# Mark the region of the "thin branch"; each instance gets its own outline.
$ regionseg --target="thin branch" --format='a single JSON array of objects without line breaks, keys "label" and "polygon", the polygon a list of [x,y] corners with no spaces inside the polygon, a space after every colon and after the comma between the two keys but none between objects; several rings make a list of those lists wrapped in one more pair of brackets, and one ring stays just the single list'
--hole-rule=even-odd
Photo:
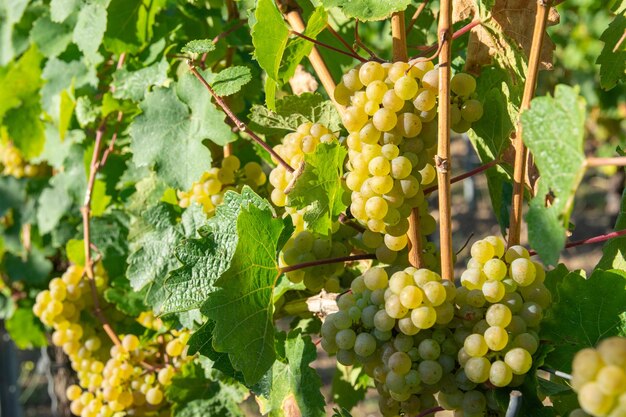
[{"label": "thin branch", "polygon": [[[513,195],[511,213],[511,217],[508,240],[508,245],[510,246],[519,244],[520,240],[522,221],[524,193],[524,182],[526,171],[528,152],[523,142],[523,134],[521,126],[518,120],[518,126],[514,142],[515,153]],[[549,8],[549,0],[538,0],[535,22],[528,67],[528,75],[524,86],[524,90],[520,113],[530,108],[530,102],[534,95],[539,70],[540,56],[542,48]]]},{"label": "thin branch", "polygon": [[508,407],[506,412],[505,417],[517,417],[521,409],[522,399],[522,393],[516,390],[512,390],[510,394],[510,398]]},{"label": "thin branch", "polygon": [[590,167],[613,166],[626,166],[626,156],[622,156],[618,157],[588,157],[585,162],[585,166]]},{"label": "thin branch", "polygon": [[450,129],[450,93],[452,38],[452,0],[441,0],[438,30],[440,37],[441,50],[439,56],[439,95],[438,118],[438,144],[435,162],[437,173],[439,195],[438,204],[440,227],[441,274],[444,279],[453,280],[454,278],[451,214],[451,178]]},{"label": "thin branch", "polygon": [[329,24],[327,24],[326,28],[331,34],[332,35],[349,51],[355,54],[358,52],[354,50],[333,27]]},{"label": "thin branch", "polygon": [[358,18],[355,22],[354,33],[355,41],[356,45],[364,50],[369,54],[370,58],[371,59],[377,61],[382,62],[382,59],[380,58],[368,47],[365,44],[361,39],[359,33],[359,22]]},{"label": "thin branch", "polygon": [[362,62],[366,62],[367,59],[360,56],[355,53],[349,52],[343,50],[319,41],[308,36],[300,32],[291,29],[290,33],[302,38],[314,44],[336,52],[344,55],[349,56]]},{"label": "thin branch", "polygon": [[444,411],[444,408],[440,406],[436,406],[422,411],[415,417],[425,417],[429,415],[440,411]]},{"label": "thin branch", "polygon": [[[617,237],[626,236],[626,229],[621,230],[605,234],[593,237],[572,242],[566,244],[565,247],[567,249],[575,247],[582,246],[588,244],[600,243]],[[528,251],[531,257],[537,254],[537,252],[533,250]]]},{"label": "thin branch", "polygon": [[[489,162],[467,172],[451,178],[450,183],[453,184],[473,176],[501,163],[502,162],[498,160],[494,160]],[[426,195],[438,190],[438,185],[434,185],[423,190],[425,195]]]},{"label": "thin branch", "polygon": [[417,8],[415,12],[412,17],[408,27],[406,31],[407,36],[412,30],[420,15],[425,8],[428,2],[428,0],[424,0]]},{"label": "thin branch", "polygon": [[329,264],[350,262],[362,260],[371,260],[376,259],[376,254],[360,254],[358,255],[351,255],[343,257],[324,259],[306,262],[298,264],[290,265],[280,269],[280,273],[285,273],[316,266]]},{"label": "thin branch", "polygon": [[624,30],[624,32],[614,47],[612,51],[614,53],[616,53],[621,45],[626,39],[626,30]]},{"label": "thin branch", "polygon": [[366,229],[362,226],[360,224],[356,223],[351,219],[344,213],[341,213],[338,219],[341,223],[353,228],[354,229],[361,233],[365,231]]},{"label": "thin branch", "polygon": [[461,248],[456,251],[456,255],[460,254],[468,245],[474,235],[473,231],[468,237],[465,242],[462,246]]},{"label": "thin branch", "polygon": [[[479,19],[475,19],[463,27],[453,33],[452,37],[453,41],[462,36],[478,25],[482,24],[482,21]],[[410,48],[414,49],[418,49],[422,51],[417,57],[412,59],[412,60],[437,50],[439,47],[439,41],[429,46],[415,46]]]},{"label": "thin branch", "polygon": [[198,80],[202,83],[212,96],[216,102],[234,123],[241,132],[245,132],[258,144],[262,147],[290,173],[294,172],[294,169],[264,141],[257,135],[247,127],[247,125],[238,118],[227,105],[222,98],[218,96],[203,76],[200,74],[192,61],[188,60],[187,62],[190,70]]},{"label": "thin branch", "polygon": [[108,146],[104,151],[99,163],[99,168],[103,168],[106,163],[111,152],[113,152],[114,148],[118,135],[120,125],[123,118],[123,111],[118,111],[116,119],[116,123],[115,127],[114,132]]}]

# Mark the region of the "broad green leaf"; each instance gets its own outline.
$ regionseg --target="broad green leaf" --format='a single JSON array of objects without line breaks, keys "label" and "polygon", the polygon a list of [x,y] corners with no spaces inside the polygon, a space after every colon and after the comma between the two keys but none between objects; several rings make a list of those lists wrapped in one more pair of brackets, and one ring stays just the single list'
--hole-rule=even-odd
[{"label": "broad green leaf", "polygon": [[112,84],[115,89],[113,92],[113,97],[119,99],[129,99],[135,101],[141,101],[151,86],[164,86],[168,79],[167,74],[169,66],[165,59],[151,65],[140,69],[136,71],[129,71],[124,68],[117,71],[113,74],[113,82]]},{"label": "broad green leaf", "polygon": [[[128,234],[128,214],[119,210],[109,210],[106,214],[91,219],[91,226],[92,242],[98,249],[102,256],[102,263],[110,278],[114,278],[124,274],[126,267],[125,263],[129,253]],[[82,227],[78,230],[82,235]]]},{"label": "broad green leaf", "polygon": [[44,111],[58,120],[59,116],[60,102],[60,95],[62,91],[70,89],[72,86],[77,90],[84,87],[88,89],[97,87],[98,80],[95,67],[89,66],[84,62],[78,61],[65,62],[57,58],[49,58],[40,77],[46,82],[41,89],[41,104]]},{"label": "broad green leaf", "polygon": [[116,309],[123,313],[132,317],[136,317],[140,314],[148,309],[144,302],[145,293],[133,291],[127,278],[122,276],[121,276],[109,281],[109,285],[104,292],[104,299],[109,303],[115,306]]},{"label": "broad green leaf", "polygon": [[381,20],[391,16],[393,12],[404,11],[411,2],[410,0],[322,0],[322,3],[326,8],[337,7],[348,17],[357,19],[363,21]]},{"label": "broad green leaf", "polygon": [[174,376],[171,383],[166,390],[166,396],[169,401],[178,404],[183,404],[189,401],[202,398],[210,398],[218,394],[220,387],[218,383],[207,378],[204,370],[202,366],[194,361],[192,361],[182,366],[180,373]]},{"label": "broad green leaf", "polygon": [[45,189],[41,194],[38,201],[40,209],[37,212],[37,222],[40,233],[45,234],[51,232],[57,225],[62,218],[72,206],[72,198],[67,189],[67,184],[71,180],[66,173],[60,173],[52,178],[50,182],[51,187]]},{"label": "broad green leaf", "polygon": [[239,92],[244,85],[251,81],[251,73],[249,68],[244,66],[232,66],[221,71],[213,77],[210,83],[215,92],[219,96],[228,96]]},{"label": "broad green leaf", "polygon": [[364,375],[361,367],[348,367],[338,364],[333,377],[331,389],[333,402],[343,408],[350,410],[361,401],[364,399],[368,387],[358,383],[359,376]]},{"label": "broad green leaf", "polygon": [[210,52],[215,50],[215,44],[211,40],[207,39],[201,39],[197,40],[193,40],[187,43],[181,50],[182,53],[195,54],[202,54]]},{"label": "broad green leaf", "polygon": [[614,51],[614,49],[622,37],[626,30],[626,16],[623,14],[618,14],[601,36],[600,40],[604,42],[604,47],[596,62],[600,67],[600,83],[603,89],[608,90],[614,87],[619,82],[624,82],[626,79],[626,45],[623,39],[620,47]]},{"label": "broad green leaf", "polygon": [[275,359],[272,291],[279,277],[277,261],[278,244],[285,226],[282,220],[274,218],[271,211],[251,205],[242,209],[237,220],[238,245],[229,268],[215,283],[216,289],[207,300],[202,309],[203,313],[211,320],[215,322],[213,346],[217,351],[228,353],[234,368],[242,372],[247,385],[256,384],[272,365]]},{"label": "broad green leaf", "polygon": [[132,54],[138,52],[144,45],[152,37],[153,27],[156,15],[161,11],[165,4],[165,0],[140,0],[136,1],[118,0],[111,0],[107,10],[108,16],[106,30],[103,41],[105,48],[115,54],[128,53]]},{"label": "broad green leaf", "polygon": [[43,122],[41,120],[41,107],[38,96],[34,95],[29,97],[24,98],[19,108],[11,109],[4,115],[4,121],[7,131],[15,146],[21,150],[23,155],[27,159],[33,158],[39,155],[43,150],[45,141],[45,131]]},{"label": "broad green leaf", "polygon": [[213,347],[213,332],[215,327],[215,323],[209,320],[195,332],[192,335],[188,342],[188,353],[191,355],[198,353],[210,359],[213,363],[213,368],[218,370],[224,374],[239,381],[243,381],[243,375],[234,369],[227,353],[217,352]]},{"label": "broad green leaf", "polygon": [[52,264],[38,248],[34,247],[30,251],[22,256],[15,255],[9,252],[5,254],[4,265],[6,272],[12,281],[19,281],[32,286],[41,286],[47,282],[48,276],[52,270]]},{"label": "broad green leaf", "polygon": [[167,184],[178,189],[187,189],[210,167],[211,153],[202,141],[208,138],[219,145],[224,145],[234,140],[230,128],[224,121],[224,114],[215,107],[208,92],[204,91],[199,81],[192,75],[188,73],[181,77],[180,81],[170,88],[157,88],[147,94],[140,107],[144,113],[135,118],[129,128],[132,139],[131,146],[133,153],[133,161],[139,166],[153,166]]},{"label": "broad green leaf", "polygon": [[[66,90],[62,91],[60,97],[59,122],[59,133],[61,140],[64,140],[68,129],[70,125],[76,103],[73,97],[73,86],[70,93]],[[42,128],[43,131],[43,125]]]},{"label": "broad green leaf", "polygon": [[587,280],[576,273],[570,273],[557,286],[556,300],[545,315],[540,334],[541,340],[547,340],[555,345],[556,349],[546,357],[546,364],[553,368],[570,373],[574,354],[580,349],[595,346],[599,340],[619,334],[621,324],[620,317],[626,309],[624,302],[626,298],[626,272],[617,270],[604,271],[596,269]]},{"label": "broad green leaf", "polygon": [[[608,241],[603,248],[603,255],[596,268],[601,269],[617,269],[626,270],[626,236],[619,236]],[[626,190],[623,191],[620,210],[614,229],[617,231],[626,230]]]},{"label": "broad green leaf", "polygon": [[65,138],[62,141],[58,128],[51,123],[45,123],[45,141],[44,148],[40,155],[36,158],[30,159],[34,162],[46,162],[51,166],[59,170],[62,169],[64,160],[70,155],[73,145],[82,142],[85,138],[85,131],[77,129],[66,132]]},{"label": "broad green leaf", "polygon": [[268,393],[267,397],[263,398],[260,404],[262,414],[267,414],[271,417],[287,417],[295,415],[308,416],[312,417],[325,415],[325,400],[321,393],[322,383],[315,370],[308,365],[316,359],[316,348],[308,336],[303,336],[298,332],[293,331],[287,337],[282,347],[282,341],[277,340],[277,354],[279,358],[274,363],[270,371],[260,382],[260,390]]},{"label": "broad green leaf", "polygon": [[[585,157],[583,149],[585,112],[585,104],[576,89],[563,85],[557,85],[554,96],[539,97],[532,100],[530,109],[522,113],[521,119],[524,141],[533,155],[535,163],[541,175],[537,195],[531,202],[527,217],[529,241],[531,246],[535,248],[544,262],[548,264],[556,264],[565,243],[565,236],[576,190],[583,176]],[[550,207],[545,207],[545,200],[548,195],[552,200]]]},{"label": "broad green leaf", "polygon": [[258,0],[255,12],[256,23],[251,28],[251,34],[254,47],[254,57],[258,62],[262,69],[266,71],[269,77],[276,81],[279,81],[279,71],[281,62],[287,43],[289,35],[289,29],[285,23],[282,15],[273,0]]},{"label": "broad green leaf", "polygon": [[93,62],[97,62],[99,58],[98,50],[102,42],[107,25],[107,10],[102,4],[96,3],[89,3],[82,6],[73,32],[73,41],[84,54],[88,61]]},{"label": "broad green leaf", "polygon": [[44,56],[48,57],[55,57],[65,51],[72,39],[72,34],[71,30],[68,26],[58,23],[52,21],[48,15],[43,15],[34,24],[30,34],[30,38],[35,44]]},{"label": "broad green leaf", "polygon": [[14,28],[20,21],[24,13],[29,2],[29,0],[8,0],[0,2],[0,66],[7,65],[20,51],[16,50]]},{"label": "broad green leaf", "polygon": [[304,210],[304,218],[308,229],[326,236],[330,235],[333,223],[346,207],[342,198],[344,191],[341,181],[343,166],[347,151],[338,143],[320,143],[313,154],[305,155],[305,169],[297,179],[294,187],[288,195],[288,206]]},{"label": "broad green leaf", "polygon": [[16,209],[21,208],[26,197],[26,183],[12,176],[0,176],[0,199],[0,217],[3,217],[9,209]]},{"label": "broad green leaf", "polygon": [[94,217],[98,217],[103,215],[105,210],[112,199],[109,195],[106,194],[106,184],[100,180],[96,180],[93,188],[91,200],[91,215]]},{"label": "broad green leaf", "polygon": [[37,48],[33,46],[25,52],[18,61],[7,66],[6,71],[0,71],[0,121],[8,111],[21,106],[23,102],[36,96],[37,92],[42,84],[40,64],[44,57],[38,52]]},{"label": "broad green leaf", "polygon": [[96,119],[100,114],[100,109],[89,97],[85,96],[81,96],[76,99],[75,114],[76,118],[81,128],[83,128],[96,121]]},{"label": "broad green leaf", "polygon": [[5,323],[6,329],[16,346],[20,349],[31,349],[46,346],[47,341],[42,324],[29,307],[24,308],[18,308],[10,318]]},{"label": "broad green leaf", "polygon": [[174,414],[174,417],[244,417],[243,413],[236,402],[232,401],[224,401],[223,397],[219,395],[215,395],[208,399],[201,399],[193,400],[187,403]]},{"label": "broad green leaf", "polygon": [[76,10],[77,10],[82,0],[51,0],[50,5],[51,15],[52,21],[59,23],[63,22]]},{"label": "broad green leaf", "polygon": [[84,240],[70,239],[66,244],[66,256],[70,262],[77,265],[84,266],[85,264],[85,259]]},{"label": "broad green leaf", "polygon": [[291,131],[296,131],[299,125],[306,122],[319,123],[327,127],[333,132],[338,131],[342,128],[340,116],[333,104],[329,100],[325,100],[320,94],[314,93],[304,93],[298,96],[291,95],[277,101],[275,111],[269,109],[260,105],[253,105],[249,115],[251,128],[262,133],[284,135]]}]

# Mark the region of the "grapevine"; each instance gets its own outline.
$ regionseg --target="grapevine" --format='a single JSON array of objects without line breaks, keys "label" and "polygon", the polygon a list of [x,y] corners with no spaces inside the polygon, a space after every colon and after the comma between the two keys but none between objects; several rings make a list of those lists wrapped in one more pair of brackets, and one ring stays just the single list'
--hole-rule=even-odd
[{"label": "grapevine", "polygon": [[[16,1],[0,7],[0,339],[0,415],[34,415],[49,407],[57,417],[361,416],[554,417],[622,417],[626,415],[626,218],[624,122],[626,18],[623,4],[540,2],[437,0],[430,2],[351,0],[143,1]],[[14,364],[14,349],[46,348],[37,367]],[[23,382],[49,384],[35,397]]]}]

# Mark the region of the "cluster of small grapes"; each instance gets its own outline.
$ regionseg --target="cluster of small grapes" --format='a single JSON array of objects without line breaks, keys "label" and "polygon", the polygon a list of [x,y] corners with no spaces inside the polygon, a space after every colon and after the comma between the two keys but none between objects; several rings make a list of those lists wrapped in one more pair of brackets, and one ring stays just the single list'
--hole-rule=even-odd
[{"label": "cluster of small grapes", "polygon": [[265,184],[267,179],[265,174],[259,164],[255,162],[248,162],[241,169],[241,162],[236,156],[230,155],[223,159],[220,168],[215,167],[204,173],[201,177],[199,181],[193,183],[189,191],[177,191],[180,207],[186,208],[195,202],[202,205],[205,213],[209,216],[213,215],[217,206],[222,202],[224,193],[229,190],[236,190],[239,185],[248,185],[255,189]]},{"label": "cluster of small grapes", "polygon": [[[283,138],[282,142],[274,147],[274,151],[290,165],[295,168],[299,167],[303,161],[305,155],[313,153],[316,149],[319,143],[330,143],[338,140],[336,136],[325,126],[318,123],[312,123],[308,122],[300,125],[295,132],[289,133]],[[271,172],[269,176],[269,182],[274,188],[271,193],[271,201],[278,207],[285,207],[285,209],[291,216],[297,232],[304,230],[304,221],[301,212],[292,207],[288,207],[287,189],[293,178],[293,174],[288,172],[282,165],[278,164]]]},{"label": "cluster of small grapes", "polygon": [[475,98],[476,81],[471,75],[463,73],[457,73],[451,80],[450,88],[451,90],[451,102],[450,113],[452,130],[458,133],[464,133],[468,131],[473,123],[481,119],[483,115],[483,108],[482,103]]},{"label": "cluster of small grapes", "polygon": [[16,178],[29,177],[33,177],[38,175],[43,172],[44,167],[41,165],[37,165],[31,164],[24,160],[23,156],[20,150],[12,144],[9,143],[5,145],[0,144],[0,164],[3,167],[2,174],[16,177]]},{"label": "cluster of small grapes", "polygon": [[375,379],[378,390],[381,395],[380,403],[382,415],[397,415],[400,410],[413,412],[437,404],[434,395],[439,389],[444,373],[452,372],[455,366],[454,356],[458,349],[457,344],[452,342],[445,328],[454,318],[454,299],[456,291],[453,282],[443,281],[438,274],[427,269],[416,269],[411,267],[395,272],[389,277],[385,269],[374,267],[352,281],[350,293],[343,294],[338,300],[339,311],[328,316],[321,327],[322,347],[329,353],[336,353],[338,362],[346,365],[363,364],[365,371]]},{"label": "cluster of small grapes", "polygon": [[[305,230],[295,233],[283,247],[279,261],[281,267],[315,261],[316,260],[348,256],[353,248],[349,240],[358,233],[350,227],[337,222],[330,237],[319,236]],[[345,286],[340,282],[346,267],[341,263],[332,263],[334,264],[319,265],[287,272],[286,276],[292,282],[296,283],[303,282],[306,288],[313,292],[319,292],[323,287],[327,292],[338,293]]]},{"label": "cluster of small grapes", "polygon": [[620,337],[612,337],[602,340],[595,349],[589,348],[579,351],[574,358],[572,369],[572,387],[578,394],[578,400],[582,410],[578,409],[571,413],[569,417],[581,417],[589,415],[600,417],[626,417],[626,338]]},{"label": "cluster of small grapes", "polygon": [[[77,373],[78,385],[69,386],[67,396],[71,403],[70,409],[74,415],[84,417],[110,417],[121,411],[131,412],[135,415],[157,415],[163,407],[163,388],[168,385],[178,369],[187,360],[183,351],[190,335],[187,331],[166,330],[162,322],[151,313],[142,313],[137,321],[154,334],[159,334],[159,339],[151,338],[141,340],[135,335],[129,334],[122,337],[120,346],[113,346],[98,326],[84,326],[85,320],[94,319],[88,313],[93,304],[89,282],[83,278],[84,268],[72,264],[61,277],[50,280],[49,289],[38,294],[33,310],[43,323],[53,328],[52,343],[62,348],[69,358],[72,367]],[[107,286],[106,272],[97,263],[96,270],[96,287],[99,293]],[[145,364],[163,357],[161,349],[164,343],[169,362],[159,369],[151,365],[147,370]]]}]

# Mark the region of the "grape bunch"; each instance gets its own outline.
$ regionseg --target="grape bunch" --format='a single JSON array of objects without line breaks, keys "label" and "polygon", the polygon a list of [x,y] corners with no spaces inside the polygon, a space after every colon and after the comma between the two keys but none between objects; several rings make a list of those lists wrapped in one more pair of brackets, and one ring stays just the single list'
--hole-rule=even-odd
[{"label": "grape bunch", "polygon": [[[306,230],[296,232],[287,242],[283,248],[279,259],[280,267],[288,266],[323,259],[342,257],[349,255],[352,249],[349,239],[355,236],[356,231],[350,227],[336,222],[334,226],[334,232],[328,237],[316,235]],[[290,281],[296,283],[303,282],[306,288],[313,292],[319,292],[323,287],[327,292],[338,293],[342,289],[341,278],[345,270],[344,263],[333,263],[324,265],[319,265],[288,272],[285,274]]]},{"label": "grape bunch", "polygon": [[454,318],[454,299],[456,290],[452,282],[442,280],[438,274],[427,269],[416,269],[411,267],[395,272],[389,277],[385,268],[373,267],[352,281],[351,291],[339,297],[338,302],[339,311],[328,316],[323,324],[321,345],[328,353],[337,355],[337,361],[345,365],[362,364],[366,372],[375,379],[377,388],[381,395],[380,406],[383,415],[396,415],[400,409],[413,411],[437,404],[434,395],[439,389],[443,376],[454,369],[454,359],[457,349],[445,328]]},{"label": "grape bunch", "polygon": [[578,394],[578,401],[584,413],[579,410],[569,415],[590,415],[600,417],[606,416],[611,417],[621,417],[626,416],[626,338],[620,337],[611,337],[601,341],[596,348],[587,348],[580,351],[575,355],[572,366],[572,387]]},{"label": "grape bunch", "polygon": [[543,283],[545,273],[541,265],[530,260],[528,251],[520,246],[513,246],[506,250],[503,241],[493,235],[473,244],[471,248],[471,257],[467,268],[461,276],[461,286],[458,290],[456,300],[462,322],[457,330],[461,335],[463,345],[458,354],[458,360],[468,379],[477,384],[488,382],[495,387],[514,386],[522,383],[525,375],[532,367],[532,356],[537,350],[539,345],[538,330],[544,311],[551,303],[551,294]]},{"label": "grape bunch", "polygon": [[[164,399],[164,389],[183,364],[190,359],[185,356],[185,346],[190,336],[189,331],[167,330],[163,323],[150,312],[141,313],[137,321],[146,328],[147,335],[160,335],[151,337],[139,337],[133,334],[122,335],[119,345],[112,345],[107,335],[97,326],[83,325],[96,321],[89,313],[94,305],[89,281],[83,278],[84,268],[72,264],[63,275],[50,281],[49,288],[38,294],[33,310],[43,323],[53,328],[52,343],[62,348],[69,358],[72,368],[77,372],[78,384],[68,387],[66,394],[71,403],[70,410],[74,415],[84,417],[111,417],[121,412],[137,415],[150,415],[168,407]],[[106,272],[97,264],[95,281],[97,292],[101,294],[107,283]],[[168,357],[167,363],[163,361],[162,346]]]},{"label": "grape bunch", "polygon": [[38,175],[43,172],[44,168],[42,165],[36,165],[28,163],[24,158],[20,150],[12,144],[8,143],[4,145],[0,143],[0,166],[2,166],[2,174],[17,177],[15,178],[29,177],[33,177]]},{"label": "grape bunch", "polygon": [[224,193],[229,190],[236,190],[238,185],[248,185],[255,189],[265,184],[267,179],[265,174],[259,164],[255,162],[247,162],[242,169],[240,160],[234,154],[223,158],[220,168],[214,167],[202,175],[199,181],[193,183],[189,191],[178,191],[177,195],[180,207],[185,208],[189,207],[193,202],[202,205],[204,212],[209,216],[213,215],[217,206],[222,203]]},{"label": "grape bunch", "polygon": [[483,107],[481,102],[476,99],[476,80],[471,75],[464,73],[457,73],[451,80],[450,86],[451,92],[451,101],[450,114],[452,130],[458,133],[464,133],[468,131],[473,123],[481,119],[483,115]]},{"label": "grape bunch", "polygon": [[[346,186],[352,191],[350,210],[353,216],[369,228],[362,238],[367,247],[375,248],[379,260],[386,263],[394,263],[397,254],[408,246],[409,215],[413,209],[418,209],[420,220],[420,232],[426,245],[425,237],[433,232],[436,226],[424,198],[423,187],[435,181],[434,157],[437,139],[437,124],[434,120],[437,114],[438,72],[431,62],[420,62],[410,65],[405,62],[386,63],[368,62],[345,73],[334,94],[337,103],[347,106],[342,116],[343,123],[349,134],[346,140],[349,151],[349,160],[347,165]],[[454,97],[459,104],[466,97],[465,93],[475,88],[474,78],[467,74],[456,74],[454,84],[457,91],[464,94]],[[474,87],[466,85],[470,78]]]}]

